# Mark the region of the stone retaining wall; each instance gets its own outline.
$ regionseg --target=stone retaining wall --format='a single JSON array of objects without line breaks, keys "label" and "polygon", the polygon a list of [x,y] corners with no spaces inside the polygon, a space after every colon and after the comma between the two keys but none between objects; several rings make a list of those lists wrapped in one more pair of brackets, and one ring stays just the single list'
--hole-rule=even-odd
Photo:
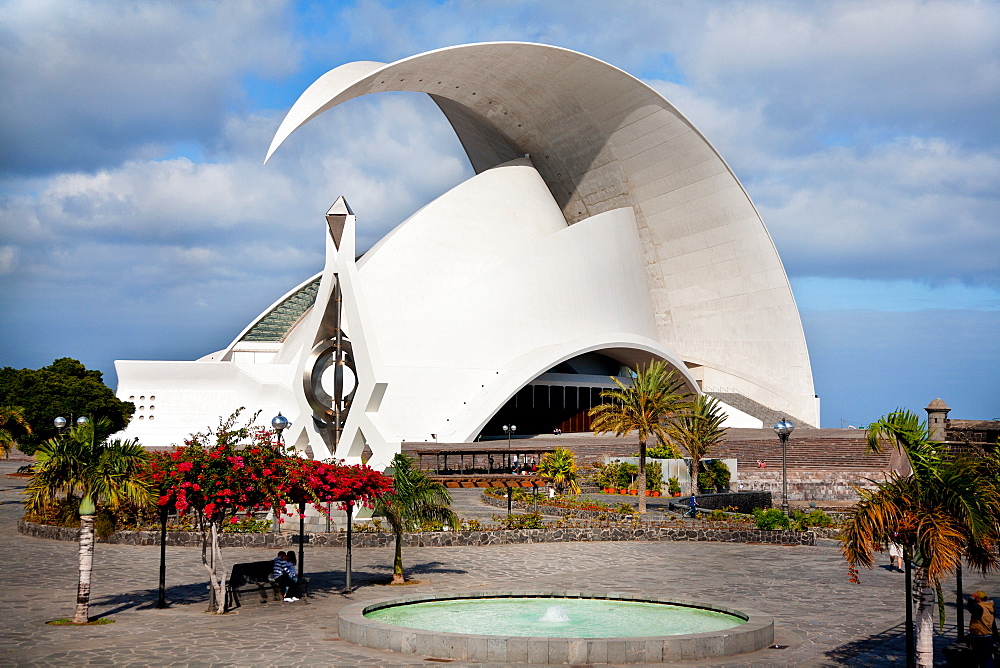
[{"label": "stone retaining wall", "polygon": [[[759,543],[786,545],[815,545],[816,536],[813,532],[769,531],[754,529],[731,529],[679,526],[667,523],[637,524],[511,530],[416,532],[403,534],[403,543],[409,547],[500,545],[505,544],[561,542],[632,541],[681,541]],[[220,542],[221,547],[251,547],[282,548],[297,544],[298,534],[269,534],[221,534]],[[66,541],[77,541],[78,529],[40,525],[21,520],[18,524],[19,533],[35,537]],[[142,545],[159,545],[159,532],[145,531],[121,531],[106,539],[98,539],[103,543]],[[352,541],[353,547],[387,547],[394,544],[394,536],[390,533],[355,532]],[[346,533],[306,534],[307,544],[316,547],[346,547]],[[196,532],[168,532],[168,546],[200,547],[201,534]]]}]

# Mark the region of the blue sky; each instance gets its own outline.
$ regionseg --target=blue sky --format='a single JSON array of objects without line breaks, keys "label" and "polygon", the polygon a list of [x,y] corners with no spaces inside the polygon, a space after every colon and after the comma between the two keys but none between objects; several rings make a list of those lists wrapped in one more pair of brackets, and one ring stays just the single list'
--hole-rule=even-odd
[{"label": "blue sky", "polygon": [[114,359],[194,359],[223,347],[264,307],[322,266],[322,213],[342,193],[359,216],[360,248],[369,246],[414,210],[472,174],[460,147],[433,103],[416,94],[382,95],[340,106],[297,132],[265,167],[261,160],[283,115],[307,85],[326,70],[352,60],[390,61],[434,48],[475,41],[512,40],[545,42],[591,54],[646,80],[691,119],[727,159],[759,208],[790,275],[809,344],[824,426],[864,425],[899,405],[918,410],[940,395],[959,419],[1000,416],[1000,4],[966,2],[587,2],[483,2],[103,2],[16,0],[0,2],[0,283],[0,366],[38,367],[66,355],[103,370],[113,385]]}]

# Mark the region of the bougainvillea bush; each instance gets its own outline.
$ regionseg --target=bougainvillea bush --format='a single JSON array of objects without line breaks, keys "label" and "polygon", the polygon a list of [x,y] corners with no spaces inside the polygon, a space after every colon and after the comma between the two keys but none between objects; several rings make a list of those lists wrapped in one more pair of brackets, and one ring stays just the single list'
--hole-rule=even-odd
[{"label": "bougainvillea bush", "polygon": [[255,425],[256,414],[246,424],[238,425],[241,408],[221,423],[217,429],[190,436],[183,446],[155,455],[151,464],[153,480],[160,490],[159,505],[174,508],[181,515],[193,515],[202,535],[202,555],[215,595],[215,605],[218,612],[225,611],[224,569],[218,538],[225,525],[233,525],[261,510],[273,510],[276,517],[287,512],[286,508],[309,502],[324,514],[327,502],[369,505],[392,489],[392,479],[365,466],[303,459],[282,446],[272,431]]}]

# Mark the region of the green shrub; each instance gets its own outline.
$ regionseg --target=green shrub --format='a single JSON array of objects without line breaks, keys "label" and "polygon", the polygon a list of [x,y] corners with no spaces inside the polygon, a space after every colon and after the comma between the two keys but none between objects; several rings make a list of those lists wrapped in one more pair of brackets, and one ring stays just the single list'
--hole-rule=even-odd
[{"label": "green shrub", "polygon": [[679,482],[677,478],[672,477],[668,479],[668,490],[670,494],[681,493],[681,488]]},{"label": "green shrub", "polygon": [[[682,455],[676,445],[669,443],[661,443],[647,448],[647,457],[657,459],[681,459]],[[638,452],[637,454],[633,456],[638,456]]]},{"label": "green shrub", "polygon": [[795,530],[802,531],[812,527],[831,527],[834,523],[831,517],[823,511],[819,509],[814,509],[807,513],[797,510],[792,512],[791,516]]},{"label": "green shrub", "polygon": [[624,488],[629,489],[634,488],[635,480],[638,474],[638,465],[626,462],[618,462],[620,465],[618,469],[618,474],[615,486],[619,488]]},{"label": "green shrub", "polygon": [[526,514],[493,515],[492,519],[499,524],[502,529],[537,529],[544,528],[541,514],[537,513],[528,513]]},{"label": "green shrub", "polygon": [[37,513],[27,513],[24,519],[30,522],[47,525],[74,528],[78,528],[80,524],[79,517],[79,510],[80,498],[73,496],[55,500]]},{"label": "green shrub", "polygon": [[113,535],[117,531],[115,514],[106,509],[100,509],[95,516],[94,525],[95,532],[98,538],[105,539]]},{"label": "green shrub", "polygon": [[715,477],[713,472],[704,469],[699,472],[697,477],[699,490],[704,493],[712,493],[715,489]]},{"label": "green shrub", "polygon": [[272,524],[271,520],[259,520],[252,517],[238,518],[237,523],[229,523],[223,526],[223,533],[267,533],[271,528]]},{"label": "green shrub", "polygon": [[780,509],[773,508],[765,510],[755,509],[753,514],[757,529],[768,530],[787,530],[791,528],[791,520]]},{"label": "green shrub", "polygon": [[653,491],[662,491],[662,464],[657,461],[652,462],[648,461],[646,463],[645,475],[646,481],[646,489]]},{"label": "green shrub", "polygon": [[353,531],[361,533],[381,533],[387,531],[387,529],[383,527],[381,518],[373,518],[368,522],[361,522],[353,525]]},{"label": "green shrub", "polygon": [[622,502],[613,509],[620,514],[635,515],[639,513],[631,504],[626,502]]},{"label": "green shrub", "polygon": [[470,531],[481,531],[483,528],[481,523],[478,519],[472,518],[467,519],[461,519],[461,530]]},{"label": "green shrub", "polygon": [[713,459],[708,463],[707,468],[713,475],[714,487],[718,489],[728,489],[731,479],[731,473],[727,465],[720,459]]},{"label": "green shrub", "polygon": [[544,454],[539,464],[539,473],[552,478],[552,482],[558,493],[563,493],[568,490],[572,493],[577,493],[581,492],[577,479],[577,468],[573,451],[567,448],[557,448],[553,451]]}]

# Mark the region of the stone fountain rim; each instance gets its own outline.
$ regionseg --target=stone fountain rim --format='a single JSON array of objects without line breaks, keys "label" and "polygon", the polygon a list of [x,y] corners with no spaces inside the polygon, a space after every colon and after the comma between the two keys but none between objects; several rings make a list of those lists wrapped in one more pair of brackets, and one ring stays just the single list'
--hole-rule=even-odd
[{"label": "stone fountain rim", "polygon": [[[488,590],[480,591],[425,593],[360,602],[348,605],[340,610],[338,627],[341,639],[375,649],[388,650],[437,658],[479,661],[505,661],[525,663],[636,663],[735,655],[762,649],[773,643],[773,617],[753,609],[737,609],[725,604],[679,598],[610,591],[600,592],[572,590]],[[505,636],[433,631],[393,625],[366,618],[365,613],[388,607],[433,601],[523,597],[611,600],[668,604],[728,614],[746,620],[741,624],[724,630],[664,636],[581,638],[556,638],[548,636]],[[535,652],[535,660],[522,650],[528,643],[547,643],[546,657]],[[611,656],[620,646],[623,651],[621,656]],[[631,647],[627,657],[624,651],[625,645]]]}]

